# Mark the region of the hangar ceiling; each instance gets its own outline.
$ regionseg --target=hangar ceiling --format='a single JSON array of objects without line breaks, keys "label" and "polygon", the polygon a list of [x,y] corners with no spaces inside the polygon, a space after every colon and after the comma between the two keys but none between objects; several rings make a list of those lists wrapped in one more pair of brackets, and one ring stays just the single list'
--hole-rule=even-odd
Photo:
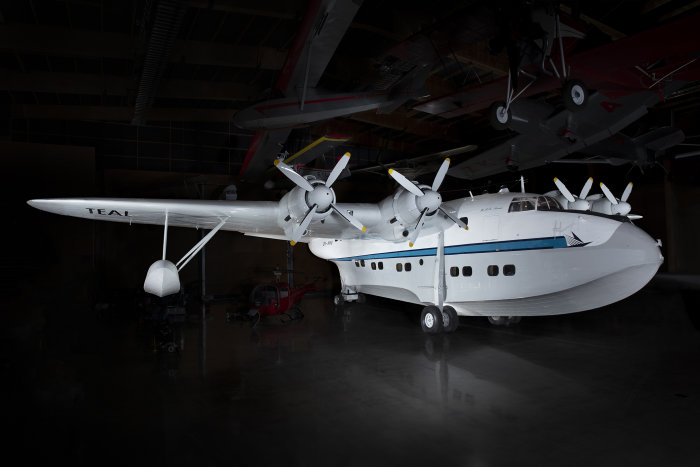
[{"label": "hangar ceiling", "polygon": [[[309,3],[303,0],[266,0],[226,2],[218,0],[18,0],[4,3],[0,11],[0,88],[8,121],[1,130],[0,137],[6,140],[95,147],[97,167],[237,175],[253,137],[253,131],[240,129],[232,123],[236,112],[271,95]],[[485,111],[447,119],[412,109],[417,101],[410,101],[389,115],[379,115],[370,110],[294,129],[286,148],[292,153],[328,132],[352,136],[342,149],[351,148],[356,166],[373,165],[381,154],[383,161],[412,157],[469,144],[485,147],[504,138],[502,133],[491,129]],[[361,90],[376,82],[378,71],[387,65],[387,50],[421,31],[438,27],[464,9],[484,2],[437,0],[431,2],[365,1],[361,6],[320,81],[319,87],[338,92]],[[652,0],[636,2],[561,2],[561,10],[572,13],[600,37],[615,40],[700,11],[699,1]],[[490,54],[487,40],[458,46],[440,57],[425,85],[433,97],[506,76],[509,63],[505,54]],[[678,125],[688,136],[700,133],[693,122],[697,120],[700,96],[696,89],[662,105],[676,111]],[[161,41],[155,59],[148,50],[149,39]],[[164,20],[155,21],[158,6],[171,7]],[[504,11],[512,11],[523,2],[503,2]],[[555,101],[559,96],[550,93],[539,98]]]}]

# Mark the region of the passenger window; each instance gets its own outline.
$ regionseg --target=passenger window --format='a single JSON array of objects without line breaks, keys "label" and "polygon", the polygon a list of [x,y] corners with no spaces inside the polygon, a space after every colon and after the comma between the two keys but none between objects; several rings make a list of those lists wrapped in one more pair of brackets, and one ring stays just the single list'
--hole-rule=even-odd
[{"label": "passenger window", "polygon": [[405,271],[411,271],[411,263],[405,263]]},{"label": "passenger window", "polygon": [[365,260],[361,260],[360,263],[362,267],[365,267]]},{"label": "passenger window", "polygon": [[489,276],[497,276],[499,273],[499,267],[496,265],[489,265],[487,269],[487,272]]},{"label": "passenger window", "polygon": [[419,265],[423,265],[424,263],[423,259],[421,259],[423,258],[419,259]]},{"label": "passenger window", "polygon": [[376,263],[372,262],[371,264],[371,268],[372,270],[376,270]]},{"label": "passenger window", "polygon": [[403,268],[403,265],[401,263],[397,263],[396,265],[396,269],[398,272],[402,272]]},{"label": "passenger window", "polygon": [[464,266],[462,269],[462,275],[467,277],[472,275],[472,267],[470,266]]},{"label": "passenger window", "polygon": [[459,274],[459,268],[455,266],[454,266],[450,268],[450,275],[453,277],[457,277]]},{"label": "passenger window", "polygon": [[357,267],[361,266],[360,265],[359,261],[355,261],[355,266]]},{"label": "passenger window", "polygon": [[378,266],[379,270],[383,270],[383,262],[380,261],[378,264]]},{"label": "passenger window", "polygon": [[516,269],[514,265],[510,264],[503,266],[503,274],[506,276],[511,276],[515,275]]}]

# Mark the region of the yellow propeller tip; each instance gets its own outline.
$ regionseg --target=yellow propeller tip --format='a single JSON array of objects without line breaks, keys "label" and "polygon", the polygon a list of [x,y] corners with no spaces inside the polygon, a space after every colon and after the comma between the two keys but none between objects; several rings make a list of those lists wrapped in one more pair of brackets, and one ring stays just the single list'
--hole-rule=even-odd
[{"label": "yellow propeller tip", "polygon": [[589,177],[589,181],[590,179],[592,182],[593,178],[594,177]]},{"label": "yellow propeller tip", "polygon": [[290,241],[291,246],[295,246],[297,242],[293,241]]},{"label": "yellow propeller tip", "polygon": [[275,159],[273,163],[275,165],[273,166],[277,166],[280,163],[280,159]]},{"label": "yellow propeller tip", "polygon": [[604,185],[601,181],[599,185],[602,187]]},{"label": "yellow propeller tip", "polygon": [[558,180],[558,178],[556,177],[554,177],[554,182],[557,182]]},{"label": "yellow propeller tip", "polygon": [[449,158],[444,159],[448,162],[451,162],[451,159]]},{"label": "yellow propeller tip", "polygon": [[395,170],[390,168],[388,171],[389,174],[393,173],[394,171]]},{"label": "yellow propeller tip", "polygon": [[362,226],[362,232],[366,232],[366,230],[367,230],[365,226]]},{"label": "yellow propeller tip", "polygon": [[348,152],[347,152],[343,155],[346,156],[349,158],[351,157],[351,154]]}]

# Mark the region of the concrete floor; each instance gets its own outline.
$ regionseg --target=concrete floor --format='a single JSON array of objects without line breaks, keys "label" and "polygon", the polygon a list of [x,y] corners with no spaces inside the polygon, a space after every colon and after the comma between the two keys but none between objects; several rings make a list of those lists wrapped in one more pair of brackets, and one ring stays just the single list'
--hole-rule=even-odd
[{"label": "concrete floor", "polygon": [[[47,311],[41,328],[11,327],[3,340],[3,390],[6,454],[19,454],[23,463],[67,461],[72,465],[194,465],[383,466],[387,465],[498,466],[700,466],[700,342],[698,297],[693,293],[649,287],[619,304],[575,315],[525,319],[513,328],[492,327],[485,318],[462,318],[457,333],[428,337],[417,324],[421,307],[370,297],[366,302],[335,310],[328,296],[308,296],[301,302],[305,318],[286,324],[227,321],[227,305],[210,305],[203,322],[197,312],[163,330],[126,311],[97,313],[64,305]],[[170,341],[179,348],[171,353],[159,345]]]}]

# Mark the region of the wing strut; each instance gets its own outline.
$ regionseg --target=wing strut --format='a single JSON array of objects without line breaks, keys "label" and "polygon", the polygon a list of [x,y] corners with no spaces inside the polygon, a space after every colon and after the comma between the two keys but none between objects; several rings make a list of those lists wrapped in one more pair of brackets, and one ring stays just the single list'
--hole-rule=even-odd
[{"label": "wing strut", "polygon": [[186,254],[183,257],[176,265],[178,272],[184,268],[189,261],[199,252],[224,225],[228,218],[225,218],[213,229],[204,237]]}]

